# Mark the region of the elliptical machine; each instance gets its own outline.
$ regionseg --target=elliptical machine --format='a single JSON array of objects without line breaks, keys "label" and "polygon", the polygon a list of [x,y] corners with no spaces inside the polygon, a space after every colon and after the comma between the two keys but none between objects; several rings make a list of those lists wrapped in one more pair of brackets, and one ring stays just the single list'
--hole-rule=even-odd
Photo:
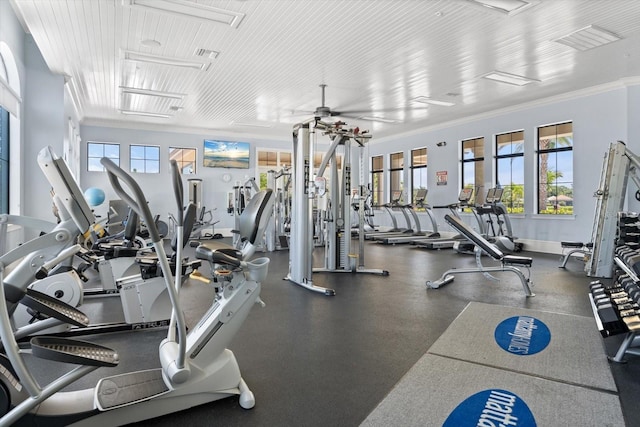
[{"label": "elliptical machine", "polygon": [[[32,337],[30,351],[34,357],[76,364],[75,368],[43,387],[38,384],[28,369],[11,327],[10,310],[19,301],[39,306],[53,318],[81,325],[88,323],[87,317],[73,307],[25,288],[17,288],[4,280],[4,267],[20,259],[15,250],[0,257],[0,335],[7,356],[0,356],[0,427],[18,423],[40,425],[109,426],[126,424],[178,411],[233,395],[240,395],[240,405],[247,409],[254,406],[255,399],[241,376],[235,356],[226,347],[246,318],[253,304],[260,301],[260,281],[266,277],[269,259],[263,258],[252,262],[240,260],[231,253],[213,252],[210,257],[228,273],[215,275],[216,295],[211,307],[188,333],[179,299],[180,281],[175,282],[162,242],[143,193],[135,180],[109,159],[103,158],[102,163],[115,190],[149,225],[150,234],[163,274],[173,309],[167,337],[159,345],[160,368],[102,378],[94,388],[62,393],[63,388],[99,367],[117,366],[119,359],[118,353],[112,349],[86,342],[62,338]],[[171,166],[178,211],[178,249],[176,270],[180,272],[182,241],[182,184],[177,163],[172,161]],[[65,220],[71,221],[70,212],[77,218],[85,203],[77,185],[67,188],[66,197],[71,211],[65,213]],[[262,233],[269,218],[260,216],[269,209],[256,209],[254,220],[257,233]],[[123,189],[121,181],[127,186],[132,195]],[[269,204],[270,193],[263,196]]]}]

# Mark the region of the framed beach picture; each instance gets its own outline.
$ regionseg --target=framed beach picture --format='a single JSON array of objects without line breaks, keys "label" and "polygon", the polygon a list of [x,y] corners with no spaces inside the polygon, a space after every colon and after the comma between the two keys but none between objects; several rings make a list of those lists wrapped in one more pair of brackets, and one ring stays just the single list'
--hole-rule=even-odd
[{"label": "framed beach picture", "polygon": [[204,140],[204,158],[203,163],[204,167],[233,168],[248,169],[250,161],[250,144],[245,142],[234,142],[214,140]]}]

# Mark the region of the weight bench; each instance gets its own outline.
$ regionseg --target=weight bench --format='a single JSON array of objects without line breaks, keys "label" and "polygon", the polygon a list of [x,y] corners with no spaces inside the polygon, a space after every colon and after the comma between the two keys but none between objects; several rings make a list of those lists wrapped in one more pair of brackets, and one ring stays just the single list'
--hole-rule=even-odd
[{"label": "weight bench", "polygon": [[[582,254],[585,261],[590,255],[593,247],[593,243],[589,243],[585,244],[582,242],[570,242],[562,241],[561,245],[563,252],[563,254],[559,268],[565,268],[568,261],[573,254]],[[565,250],[569,250],[566,253]]]},{"label": "weight bench", "polygon": [[[436,289],[454,280],[454,274],[473,273],[482,273],[487,275],[491,272],[512,272],[518,276],[522,284],[524,290],[527,297],[536,296],[530,289],[531,282],[529,276],[529,269],[532,264],[532,258],[520,256],[506,255],[497,247],[479,234],[456,217],[447,214],[444,219],[458,232],[465,237],[476,246],[476,256],[478,264],[478,268],[453,268],[446,271],[438,280],[425,282],[428,288]],[[481,251],[500,262],[501,266],[483,266],[481,262]],[[521,267],[527,268],[527,276],[521,271]]]}]

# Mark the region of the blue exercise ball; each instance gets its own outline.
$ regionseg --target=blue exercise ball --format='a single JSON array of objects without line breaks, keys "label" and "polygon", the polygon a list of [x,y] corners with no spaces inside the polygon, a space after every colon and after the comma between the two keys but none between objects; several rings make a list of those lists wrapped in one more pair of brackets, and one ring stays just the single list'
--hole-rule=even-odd
[{"label": "blue exercise ball", "polygon": [[90,206],[93,207],[101,205],[105,200],[105,195],[104,191],[98,188],[92,187],[84,191],[84,196]]}]

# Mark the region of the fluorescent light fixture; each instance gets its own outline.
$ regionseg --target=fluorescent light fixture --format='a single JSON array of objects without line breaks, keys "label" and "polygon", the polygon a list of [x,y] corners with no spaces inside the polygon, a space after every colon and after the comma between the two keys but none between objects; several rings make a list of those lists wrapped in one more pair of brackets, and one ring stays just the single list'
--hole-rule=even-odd
[{"label": "fluorescent light fixture", "polygon": [[123,54],[125,60],[150,63],[162,65],[190,68],[200,70],[205,70],[210,63],[205,63],[192,61],[188,61],[183,59],[171,57],[166,57],[141,53],[130,51],[124,51]]},{"label": "fluorescent light fixture", "polygon": [[611,32],[598,27],[594,25],[589,25],[589,26],[579,29],[567,35],[554,40],[553,41],[566,45],[580,51],[584,51],[598,47],[620,40],[622,38]]},{"label": "fluorescent light fixture", "polygon": [[470,0],[466,0],[471,3],[476,4],[488,9],[508,15],[514,15],[537,4],[540,0]]},{"label": "fluorescent light fixture", "polygon": [[375,121],[385,123],[396,123],[400,122],[398,120],[385,118],[374,116],[361,116],[357,118],[361,120]]},{"label": "fluorescent light fixture", "polygon": [[272,126],[271,124],[252,122],[251,122],[231,121],[233,122],[229,123],[235,126],[253,127],[264,128],[271,128]]},{"label": "fluorescent light fixture", "polygon": [[221,23],[237,29],[245,14],[207,5],[185,0],[127,0],[131,6],[137,6],[153,10],[159,12],[168,13],[185,18],[194,18],[211,22]]},{"label": "fluorescent light fixture", "polygon": [[128,110],[120,110],[121,113],[125,115],[132,115],[150,117],[165,118],[169,118],[172,116],[168,114],[167,114],[151,112],[138,111]]},{"label": "fluorescent light fixture", "polygon": [[151,96],[166,98],[174,99],[183,100],[186,94],[161,91],[157,91],[148,89],[136,88],[119,86],[123,94],[133,94]]},{"label": "fluorescent light fixture", "polygon": [[538,80],[526,77],[508,73],[500,71],[493,71],[480,77],[487,79],[518,86],[523,86],[535,82],[541,82]]},{"label": "fluorescent light fixture", "polygon": [[455,105],[455,103],[433,99],[430,98],[425,96],[419,96],[413,99],[411,101],[427,104],[450,107]]}]

